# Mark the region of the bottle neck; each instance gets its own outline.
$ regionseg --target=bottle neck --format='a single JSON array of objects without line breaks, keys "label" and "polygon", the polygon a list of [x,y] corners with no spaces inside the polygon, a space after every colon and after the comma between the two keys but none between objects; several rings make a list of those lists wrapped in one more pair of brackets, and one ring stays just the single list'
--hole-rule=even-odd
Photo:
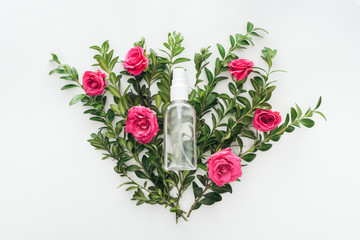
[{"label": "bottle neck", "polygon": [[188,99],[188,90],[186,85],[172,85],[170,88],[170,101],[174,101],[178,100],[183,101],[187,101]]},{"label": "bottle neck", "polygon": [[176,100],[172,100],[169,102],[174,103],[188,103],[188,101],[184,99],[174,99]]}]

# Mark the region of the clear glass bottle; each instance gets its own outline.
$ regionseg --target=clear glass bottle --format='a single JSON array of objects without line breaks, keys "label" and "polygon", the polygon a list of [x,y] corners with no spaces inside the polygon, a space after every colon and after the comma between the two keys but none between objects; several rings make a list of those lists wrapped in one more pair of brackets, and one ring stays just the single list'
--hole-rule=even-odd
[{"label": "clear glass bottle", "polygon": [[188,96],[187,87],[185,77],[185,70],[176,67],[173,72],[173,77],[170,95],[171,101],[165,112],[164,121],[164,143],[165,155],[164,166],[166,170],[178,171],[187,170],[195,170],[197,166],[196,165],[197,158],[196,153],[196,112],[192,105],[187,102]]}]

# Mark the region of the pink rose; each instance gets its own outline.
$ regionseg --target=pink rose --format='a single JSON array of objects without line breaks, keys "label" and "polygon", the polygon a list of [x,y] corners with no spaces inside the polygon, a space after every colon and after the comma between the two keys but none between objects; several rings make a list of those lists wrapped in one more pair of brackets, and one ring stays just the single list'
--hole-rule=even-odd
[{"label": "pink rose", "polygon": [[230,74],[232,74],[236,81],[240,81],[244,79],[253,71],[252,67],[254,66],[254,63],[251,61],[244,59],[234,59],[234,60],[228,63],[229,71]]},{"label": "pink rose", "polygon": [[258,109],[257,109],[254,114],[253,123],[254,128],[261,131],[265,132],[270,131],[277,127],[280,123],[281,121],[281,117],[279,113],[280,112],[274,112],[270,110]]},{"label": "pink rose", "polygon": [[127,120],[125,122],[126,126],[125,127],[125,131],[132,134],[138,141],[140,143],[145,143],[143,144],[149,143],[159,130],[156,116],[149,108],[142,106],[133,106],[128,112]]},{"label": "pink rose", "polygon": [[236,155],[232,153],[230,147],[223,150],[215,153],[208,159],[208,168],[209,178],[212,179],[215,184],[219,186],[222,186],[227,183],[232,182],[239,178],[242,174],[241,165],[241,158]]},{"label": "pink rose", "polygon": [[83,76],[82,80],[84,89],[87,95],[92,96],[104,94],[106,85],[107,85],[105,80],[106,76],[106,74],[102,73],[99,69],[98,72],[86,71]]},{"label": "pink rose", "polygon": [[148,64],[148,61],[144,53],[144,52],[143,48],[139,47],[133,47],[135,48],[131,48],[126,55],[125,60],[123,64],[124,68],[127,69],[127,72],[136,76],[137,75],[138,75],[147,68]]}]

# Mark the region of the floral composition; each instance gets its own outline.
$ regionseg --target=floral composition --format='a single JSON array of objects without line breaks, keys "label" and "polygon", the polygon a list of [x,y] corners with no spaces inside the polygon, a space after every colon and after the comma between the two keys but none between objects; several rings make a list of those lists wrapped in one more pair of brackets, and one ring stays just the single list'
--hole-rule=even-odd
[{"label": "floral composition", "polygon": [[[103,159],[115,159],[114,171],[125,179],[120,186],[127,186],[126,191],[132,192],[132,198],[138,206],[142,204],[163,205],[175,214],[176,222],[180,219],[188,220],[192,212],[203,206],[208,206],[221,201],[223,194],[232,193],[235,182],[239,182],[241,177],[247,177],[241,170],[258,156],[266,158],[267,154],[260,153],[271,149],[272,145],[280,140],[283,134],[292,132],[302,126],[310,128],[316,123],[311,119],[315,114],[325,117],[318,109],[321,104],[321,96],[314,108],[301,109],[298,105],[290,108],[289,113],[276,111],[277,107],[271,105],[270,100],[276,88],[273,76],[282,70],[273,70],[273,62],[278,50],[265,47],[261,52],[262,62],[254,62],[250,59],[241,58],[243,52],[266,34],[266,30],[255,27],[249,21],[245,34],[230,35],[226,50],[222,44],[215,44],[218,52],[214,57],[214,63],[210,64],[212,53],[209,46],[194,54],[195,83],[188,97],[189,103],[193,105],[196,111],[197,161],[197,169],[184,171],[166,171],[163,166],[164,156],[163,142],[164,112],[170,102],[170,92],[173,70],[191,59],[180,56],[184,52],[183,37],[180,33],[169,33],[159,53],[152,49],[145,49],[145,39],[135,42],[133,48],[129,47],[124,60],[120,59],[106,41],[100,46],[89,47],[95,51],[93,69],[82,73],[82,82],[76,69],[60,61],[56,54],[52,54],[52,60],[58,65],[49,74],[60,74],[62,79],[69,82],[61,88],[80,92],[71,99],[70,105],[80,102],[86,107],[85,114],[90,115],[90,120],[100,123],[98,132],[90,134],[89,143],[97,150],[103,151]],[[183,193],[189,189],[193,192],[194,201],[189,209],[183,209],[181,202]],[[217,87],[220,82],[225,82],[229,89]]]}]

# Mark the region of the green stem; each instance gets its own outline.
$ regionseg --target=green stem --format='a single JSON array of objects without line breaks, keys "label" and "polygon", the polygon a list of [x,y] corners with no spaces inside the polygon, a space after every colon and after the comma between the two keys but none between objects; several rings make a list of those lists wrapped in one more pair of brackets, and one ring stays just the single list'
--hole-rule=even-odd
[{"label": "green stem", "polygon": [[202,192],[201,194],[195,201],[191,207],[186,217],[189,218],[194,208],[200,200],[203,195],[205,194],[208,189],[210,189],[213,184],[212,180],[210,183],[207,183],[205,188]]},{"label": "green stem", "polygon": [[183,180],[182,175],[180,171],[178,171],[180,186],[180,188],[178,188],[178,204],[179,202],[181,197],[184,189],[183,187],[183,183],[184,179]]},{"label": "green stem", "polygon": [[246,115],[254,111],[256,107],[260,104],[262,103],[260,102],[258,103],[251,108],[248,112],[242,115],[228,131],[224,136],[220,142],[216,150],[216,152],[220,150],[221,146],[224,142],[227,139],[224,139],[228,136],[227,135],[231,134],[231,133],[234,129]]}]

